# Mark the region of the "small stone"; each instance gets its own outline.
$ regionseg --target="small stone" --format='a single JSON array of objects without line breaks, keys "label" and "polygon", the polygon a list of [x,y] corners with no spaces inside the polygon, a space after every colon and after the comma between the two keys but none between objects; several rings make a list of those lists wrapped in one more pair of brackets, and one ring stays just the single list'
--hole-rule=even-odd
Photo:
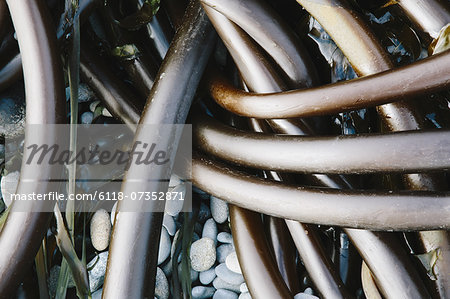
[{"label": "small stone", "polygon": [[169,283],[163,271],[158,267],[157,268],[155,283],[155,296],[159,299],[168,299],[170,294],[169,287]]},{"label": "small stone", "polygon": [[94,116],[92,112],[88,111],[86,112],[85,112],[81,115],[80,119],[82,124],[91,124],[93,120]]},{"label": "small stone", "polygon": [[16,191],[19,179],[20,174],[19,171],[15,171],[9,173],[1,178],[0,186],[3,199],[4,202],[7,208],[11,203],[12,201],[11,199],[11,195],[16,193]]},{"label": "small stone", "polygon": [[216,277],[213,282],[213,286],[217,289],[224,289],[232,291],[238,293],[240,292],[240,285],[233,285],[226,282],[219,277]]},{"label": "small stone", "polygon": [[114,225],[114,223],[116,216],[117,206],[118,202],[116,202],[113,206],[111,210],[111,215],[110,213],[111,221],[112,225]]},{"label": "small stone", "polygon": [[192,289],[192,298],[195,299],[203,299],[210,298],[214,295],[215,291],[215,288],[211,287],[197,286],[193,288]]},{"label": "small stone", "polygon": [[215,223],[214,219],[210,218],[205,223],[203,227],[202,233],[202,237],[207,237],[211,239],[216,243],[217,239],[217,235],[218,231],[216,221]]},{"label": "small stone", "polygon": [[198,219],[199,222],[202,223],[208,219],[211,218],[211,214],[210,209],[205,203],[201,202],[199,210]]},{"label": "small stone", "polygon": [[204,285],[209,285],[216,277],[215,269],[213,268],[208,269],[210,270],[203,271],[199,273],[199,278],[200,282]]},{"label": "small stone", "polygon": [[87,269],[91,269],[88,272],[89,279],[89,283],[90,291],[94,292],[98,289],[103,285],[106,270],[108,255],[108,251],[104,251],[106,252],[101,252],[98,256],[94,257],[87,265]]},{"label": "small stone", "polygon": [[238,298],[239,299],[252,299],[252,298],[249,292],[244,292],[240,294]]},{"label": "small stone", "polygon": [[240,287],[240,292],[242,293],[249,292],[247,284],[245,282],[241,284]]},{"label": "small stone", "polygon": [[101,102],[97,100],[97,101],[92,102],[89,106],[89,110],[92,112],[94,112],[97,107],[100,103]]},{"label": "small stone", "polygon": [[163,225],[166,229],[168,232],[170,236],[174,236],[174,235],[176,231],[176,224],[172,216],[171,216],[164,212]]},{"label": "small stone", "polygon": [[233,244],[233,238],[231,234],[227,232],[220,232],[217,236],[217,240],[222,243]]},{"label": "small stone", "polygon": [[220,263],[225,263],[226,259],[226,257],[230,254],[236,250],[232,244],[221,244],[217,249],[217,261]]},{"label": "small stone", "polygon": [[294,299],[319,299],[319,297],[316,297],[316,296],[305,293],[299,293],[294,296]]},{"label": "small stone", "polygon": [[158,259],[158,265],[162,264],[167,258],[170,254],[171,250],[171,242],[170,237],[166,229],[166,228],[163,227],[161,231],[160,242],[159,246]]},{"label": "small stone", "polygon": [[239,262],[235,251],[227,256],[225,263],[226,263],[227,268],[233,272],[240,274],[242,274],[242,273]]},{"label": "small stone", "polygon": [[243,283],[244,281],[244,277],[240,274],[234,272],[228,269],[226,265],[223,263],[218,265],[215,269],[216,275],[226,282],[227,282],[233,285],[239,285]]},{"label": "small stone", "polygon": [[103,107],[102,114],[103,116],[108,117],[112,117],[111,113],[110,113],[106,107],[104,109]]},{"label": "small stone", "polygon": [[212,216],[217,223],[223,223],[227,221],[229,213],[228,208],[228,206],[226,202],[216,197],[212,196],[211,195],[210,206]]},{"label": "small stone", "polygon": [[309,287],[305,289],[304,292],[306,294],[313,295],[313,291],[312,288]]},{"label": "small stone", "polygon": [[177,186],[182,183],[181,179],[177,176],[178,175],[172,174],[170,178],[169,185],[170,188],[173,188]]},{"label": "small stone", "polygon": [[[185,195],[181,197],[178,195],[176,200],[168,200],[166,201],[165,212],[171,216],[175,217],[182,211],[184,203],[184,200],[179,200],[179,198],[185,198]],[[185,194],[186,193],[186,187],[184,183],[182,183],[175,187],[172,191],[173,192],[181,192]]]},{"label": "small stone", "polygon": [[103,289],[100,289],[91,294],[91,298],[94,299],[101,299],[102,297],[102,293]]},{"label": "small stone", "polygon": [[192,243],[190,251],[190,256],[192,268],[196,271],[200,272],[205,271],[209,269],[214,265],[216,258],[216,252],[215,245],[213,240],[209,238],[203,238],[199,240]]},{"label": "small stone", "polygon": [[106,249],[109,244],[110,235],[111,231],[111,226],[110,217],[107,211],[103,209],[98,209],[94,214],[91,220],[90,227],[90,231],[91,241],[94,248],[98,251],[102,251]]},{"label": "small stone", "polygon": [[231,291],[224,289],[218,289],[214,294],[213,299],[238,299],[238,295],[235,293]]}]

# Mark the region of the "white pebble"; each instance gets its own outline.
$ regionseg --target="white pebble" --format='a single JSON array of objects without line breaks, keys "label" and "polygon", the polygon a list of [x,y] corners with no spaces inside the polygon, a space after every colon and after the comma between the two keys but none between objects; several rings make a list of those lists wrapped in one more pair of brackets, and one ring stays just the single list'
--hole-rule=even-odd
[{"label": "white pebble", "polygon": [[240,292],[240,285],[233,285],[226,282],[219,277],[216,277],[213,282],[213,286],[217,289],[225,289],[238,293]]},{"label": "white pebble", "polygon": [[159,243],[158,261],[158,265],[162,264],[167,258],[170,254],[171,250],[171,242],[170,237],[166,229],[163,227],[161,231],[160,244]]},{"label": "white pebble", "polygon": [[227,257],[225,262],[228,269],[236,273],[241,274],[243,274],[242,273],[239,262],[237,256],[236,252],[234,252],[227,256]]},{"label": "white pebble", "polygon": [[211,283],[216,277],[215,270],[214,268],[210,268],[209,270],[203,271],[199,273],[199,278],[200,282],[204,285],[207,285]]},{"label": "white pebble", "polygon": [[98,290],[93,293],[92,292],[91,298],[94,299],[101,299],[102,295],[102,293],[103,289],[100,289]]},{"label": "white pebble", "polygon": [[192,298],[195,299],[202,299],[211,298],[215,292],[215,288],[211,287],[197,286],[193,288],[192,289]]},{"label": "white pebble", "polygon": [[110,217],[107,211],[103,209],[98,209],[94,214],[91,220],[90,227],[90,231],[91,241],[94,248],[98,251],[102,251],[106,249],[109,244],[110,235],[111,231],[111,226]]},{"label": "white pebble", "polygon": [[80,119],[82,124],[91,124],[93,120],[94,116],[92,112],[88,111],[86,112],[85,112],[81,115]]},{"label": "white pebble", "polygon": [[294,296],[294,299],[319,299],[319,297],[316,297],[316,296],[305,293],[299,293]]},{"label": "white pebble", "polygon": [[111,113],[110,113],[106,107],[104,109],[103,107],[102,114],[103,116],[108,117],[112,117]]},{"label": "white pebble", "polygon": [[215,269],[216,275],[226,282],[235,285],[239,285],[243,283],[244,279],[243,275],[234,272],[228,269],[226,265],[223,263],[218,265]]},{"label": "white pebble", "polygon": [[247,284],[245,282],[241,284],[240,287],[240,292],[242,293],[249,292]]},{"label": "white pebble", "polygon": [[202,232],[202,237],[207,237],[211,239],[216,243],[217,243],[217,235],[218,231],[216,221],[215,223],[214,219],[210,218],[205,223]]},{"label": "white pebble", "polygon": [[216,258],[216,253],[215,244],[213,240],[209,238],[203,238],[192,243],[190,251],[190,256],[192,269],[199,272],[205,271],[209,269],[214,265]]},{"label": "white pebble", "polygon": [[176,231],[176,224],[172,216],[171,216],[164,212],[163,225],[167,230],[170,236],[174,236],[174,235]]},{"label": "white pebble", "polygon": [[313,295],[313,291],[312,288],[309,287],[305,289],[304,292],[306,294]]},{"label": "white pebble", "polygon": [[213,299],[238,299],[238,295],[235,293],[231,291],[224,289],[218,289],[214,294]]},{"label": "white pebble", "polygon": [[177,195],[176,200],[167,200],[166,203],[165,208],[165,212],[171,216],[175,217],[181,212],[183,208],[184,202],[183,200],[178,200],[181,198],[185,199],[186,187],[184,183],[182,183],[175,187],[172,191],[173,192],[181,192],[185,195],[181,196]]},{"label": "white pebble", "polygon": [[15,171],[9,173],[1,178],[1,182],[0,183],[3,200],[7,208],[11,203],[11,194],[15,194],[16,192],[20,174],[19,171]]},{"label": "white pebble", "polygon": [[108,255],[108,251],[104,251],[106,252],[101,252],[98,256],[94,257],[87,265],[87,269],[91,269],[88,272],[89,282],[90,292],[94,292],[98,289],[103,285],[106,270]]},{"label": "white pebble", "polygon": [[155,287],[155,296],[159,299],[168,299],[170,294],[169,288],[169,284],[167,278],[162,270],[158,267],[157,268],[156,278]]},{"label": "white pebble", "polygon": [[244,292],[240,294],[238,299],[252,299],[252,298],[249,292]]},{"label": "white pebble", "polygon": [[220,199],[213,196],[211,196],[210,205],[212,216],[217,223],[223,223],[227,221],[229,212],[228,210],[228,206],[226,202]]},{"label": "white pebble", "polygon": [[226,257],[230,254],[236,250],[232,244],[222,244],[224,245],[220,245],[217,249],[217,259],[219,263],[223,263],[226,261]]},{"label": "white pebble", "polygon": [[227,232],[220,232],[217,236],[217,240],[222,243],[226,243],[231,244],[233,243],[233,239],[231,234]]}]

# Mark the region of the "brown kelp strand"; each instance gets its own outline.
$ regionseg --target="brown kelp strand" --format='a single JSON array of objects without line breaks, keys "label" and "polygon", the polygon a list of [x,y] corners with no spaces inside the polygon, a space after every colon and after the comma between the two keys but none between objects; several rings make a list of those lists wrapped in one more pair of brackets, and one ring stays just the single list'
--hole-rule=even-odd
[{"label": "brown kelp strand", "polygon": [[284,282],[282,277],[270,252],[269,245],[264,235],[259,232],[262,226],[261,216],[257,213],[245,210],[236,206],[230,206],[230,217],[231,227],[236,246],[236,251],[239,257],[239,261],[250,292],[255,298],[292,298],[293,296]]},{"label": "brown kelp strand", "polygon": [[282,118],[303,117],[330,114],[374,106],[391,102],[410,99],[420,96],[448,89],[450,85],[450,80],[447,76],[443,76],[450,66],[450,53],[447,51],[404,67],[397,68],[392,70],[361,78],[303,90],[295,90],[278,93],[251,93],[240,90],[232,86],[230,82],[221,75],[213,74],[209,79],[210,92],[214,99],[223,107],[232,112],[243,116],[261,118]]},{"label": "brown kelp strand", "polygon": [[[184,124],[192,100],[204,68],[214,45],[215,35],[211,25],[197,1],[191,1],[183,21],[183,25],[177,32],[161,67],[139,124]],[[141,212],[120,212],[126,210],[127,201],[121,201],[118,206],[118,212],[111,239],[111,246],[103,291],[103,298],[139,298],[144,296],[153,297],[154,293],[156,267],[157,263],[158,241],[162,223],[162,213],[158,212],[145,213]],[[171,169],[167,167],[149,167],[145,165],[131,164],[122,187],[122,193],[127,194],[139,190],[166,191],[169,183],[146,180],[157,171],[162,178],[170,174]],[[137,129],[135,139],[143,141],[155,142],[160,145],[176,150],[178,140],[173,140],[168,136],[161,136],[156,132]],[[153,202],[155,209],[163,210],[164,202]],[[130,234],[130,231],[140,230],[140,234]],[[138,179],[138,183],[131,183],[133,178]]]},{"label": "brown kelp strand", "polygon": [[450,133],[446,130],[402,132],[382,134],[348,135],[325,137],[315,137],[288,135],[281,135],[254,133],[242,131],[223,125],[209,117],[196,118],[194,125],[194,140],[202,149],[221,158],[238,164],[256,168],[291,172],[334,173],[407,172],[413,172],[444,170],[450,168],[450,154],[448,150],[450,139]]},{"label": "brown kelp strand", "polygon": [[[7,1],[17,35],[23,61],[27,106],[26,119],[27,124],[52,124],[63,123],[65,118],[64,108],[65,103],[63,75],[56,44],[55,32],[50,22],[51,18],[43,1],[15,1]],[[12,207],[5,224],[0,233],[0,249],[2,253],[0,260],[0,297],[8,298],[20,282],[36,254],[47,229],[52,213],[41,212],[46,206],[41,202],[27,202],[20,208],[21,202],[16,202]],[[56,177],[62,170],[58,167],[48,165],[24,164],[21,170],[21,176],[31,178],[41,178]],[[20,181],[16,192],[24,194],[35,192],[40,193],[49,193],[49,185],[36,181],[23,185]],[[26,134],[25,144],[34,141],[38,141],[42,143],[56,143],[56,130],[49,129],[41,136],[31,136]],[[28,212],[14,212],[24,209]]]},{"label": "brown kelp strand", "polygon": [[424,32],[429,34],[433,38],[437,38],[442,27],[450,23],[450,5],[448,1],[444,0],[400,0],[397,2],[411,20],[418,28]]}]

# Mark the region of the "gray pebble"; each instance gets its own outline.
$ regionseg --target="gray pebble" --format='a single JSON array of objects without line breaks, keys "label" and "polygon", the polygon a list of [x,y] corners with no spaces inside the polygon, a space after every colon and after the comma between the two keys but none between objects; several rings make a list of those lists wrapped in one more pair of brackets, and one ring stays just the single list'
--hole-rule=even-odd
[{"label": "gray pebble", "polygon": [[193,288],[192,289],[192,298],[195,299],[202,299],[211,298],[215,292],[215,288],[211,287],[197,286]]},{"label": "gray pebble", "polygon": [[252,299],[252,298],[249,292],[244,292],[240,294],[238,299]]},{"label": "gray pebble", "polygon": [[249,292],[247,284],[245,282],[241,284],[240,287],[240,292],[242,293]]},{"label": "gray pebble", "polygon": [[242,274],[242,273],[239,262],[235,251],[227,256],[225,263],[228,269],[235,273]]},{"label": "gray pebble", "polygon": [[216,258],[216,252],[215,245],[213,240],[209,238],[203,238],[199,240],[192,243],[190,251],[190,257],[191,261],[192,269],[199,272],[208,270],[214,265]]},{"label": "gray pebble", "polygon": [[91,241],[93,246],[96,250],[101,251],[105,250],[108,246],[110,237],[111,229],[111,225],[110,216],[107,211],[103,209],[98,209],[94,214],[91,220],[90,227],[90,231]]},{"label": "gray pebble", "polygon": [[[181,212],[183,208],[184,202],[183,200],[179,200],[180,196],[178,195],[176,200],[168,200],[166,201],[165,212],[171,216],[176,216]],[[173,189],[172,192],[181,192],[186,193],[186,187],[184,183],[180,184]],[[185,195],[183,195],[182,198],[185,198]]]},{"label": "gray pebble", "polygon": [[155,287],[155,296],[159,299],[168,299],[170,294],[168,281],[163,271],[158,267],[157,268],[156,278]]},{"label": "gray pebble", "polygon": [[217,249],[217,260],[219,263],[223,263],[226,261],[226,257],[230,254],[236,250],[232,244],[222,244],[224,245],[220,245]]},{"label": "gray pebble", "polygon": [[209,218],[205,223],[203,227],[202,233],[202,237],[207,237],[211,239],[216,243],[217,243],[217,234],[218,232],[217,225],[213,218]]},{"label": "gray pebble", "polygon": [[198,221],[202,223],[208,219],[211,218],[211,214],[210,209],[205,203],[201,202],[199,210],[198,219]]},{"label": "gray pebble", "polygon": [[102,293],[103,289],[100,289],[91,294],[92,297],[90,298],[95,299],[101,299],[102,295]]},{"label": "gray pebble", "polygon": [[306,294],[313,295],[313,291],[312,288],[309,287],[305,289],[304,292]]},{"label": "gray pebble", "polygon": [[94,257],[87,265],[87,269],[91,269],[88,272],[89,279],[89,283],[90,291],[93,292],[100,288],[103,284],[106,270],[108,255],[108,251],[104,251],[106,252],[101,252],[98,256]]},{"label": "gray pebble", "polygon": [[243,283],[244,279],[243,275],[234,272],[228,269],[226,265],[222,263],[215,268],[216,275],[222,279],[223,280],[231,284],[235,285],[239,285]]},{"label": "gray pebble", "polygon": [[108,117],[112,117],[112,116],[108,109],[105,107],[104,109],[103,107],[102,114],[103,116]]},{"label": "gray pebble", "polygon": [[225,289],[238,293],[240,292],[240,285],[233,285],[226,282],[219,277],[216,277],[213,282],[213,286],[217,289]]},{"label": "gray pebble", "polygon": [[319,297],[316,297],[316,296],[305,293],[299,293],[294,296],[294,299],[319,299]]},{"label": "gray pebble", "polygon": [[199,273],[199,277],[200,281],[203,285],[207,285],[211,283],[216,277],[215,270],[214,268],[210,268],[209,270],[203,271]]},{"label": "gray pebble", "polygon": [[212,216],[217,223],[223,223],[227,221],[229,213],[228,206],[226,202],[220,199],[213,196],[211,196],[210,204],[211,212]]},{"label": "gray pebble", "polygon": [[218,289],[214,294],[213,299],[238,299],[238,295],[235,293],[231,291],[224,289]]},{"label": "gray pebble", "polygon": [[222,243],[234,244],[233,243],[233,239],[231,234],[227,232],[220,232],[217,236],[217,240]]},{"label": "gray pebble", "polygon": [[174,236],[174,235],[176,231],[176,224],[172,216],[171,216],[164,212],[163,225],[166,229],[168,232],[170,236]]},{"label": "gray pebble", "polygon": [[162,231],[161,229],[161,234],[159,247],[158,258],[158,265],[162,264],[167,258],[170,254],[171,250],[171,240],[169,235],[166,229],[163,227]]},{"label": "gray pebble", "polygon": [[85,112],[81,115],[80,119],[82,124],[91,124],[93,120],[94,116],[92,112],[88,111],[86,112]]},{"label": "gray pebble", "polygon": [[7,208],[11,203],[11,194],[15,194],[16,192],[17,187],[20,174],[19,171],[15,171],[9,173],[1,178],[1,182],[0,183],[3,200]]}]

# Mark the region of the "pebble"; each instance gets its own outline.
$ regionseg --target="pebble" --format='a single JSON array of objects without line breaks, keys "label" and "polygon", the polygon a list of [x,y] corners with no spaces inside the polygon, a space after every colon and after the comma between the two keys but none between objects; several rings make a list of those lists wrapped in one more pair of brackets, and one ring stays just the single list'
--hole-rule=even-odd
[{"label": "pebble", "polygon": [[106,270],[108,255],[108,251],[104,251],[106,252],[101,252],[98,256],[94,257],[87,265],[87,269],[91,269],[88,272],[89,279],[89,283],[90,291],[94,292],[98,289],[103,285]]},{"label": "pebble", "polygon": [[245,282],[241,284],[240,287],[240,292],[242,293],[249,292],[247,284]]},{"label": "pebble", "polygon": [[212,196],[211,195],[210,206],[212,216],[217,223],[223,223],[227,221],[229,213],[228,208],[228,206],[226,202],[216,197]]},{"label": "pebble", "polygon": [[161,231],[160,244],[159,243],[158,261],[158,265],[162,264],[167,258],[170,254],[171,250],[171,240],[166,228],[163,227]]},{"label": "pebble", "polygon": [[316,296],[305,293],[299,293],[294,296],[294,299],[319,299],[319,297],[316,297]]},{"label": "pebble", "polygon": [[216,277],[215,269],[213,268],[208,269],[210,270],[203,271],[199,273],[199,277],[200,281],[203,285],[209,285]]},{"label": "pebble", "polygon": [[217,249],[217,260],[219,263],[223,263],[226,261],[226,257],[230,254],[236,250],[232,244],[221,244]]},{"label": "pebble", "polygon": [[214,265],[216,258],[216,252],[215,245],[213,240],[209,238],[203,238],[192,243],[190,251],[190,256],[192,269],[199,272],[205,271],[209,269]]},{"label": "pebble", "polygon": [[192,289],[192,298],[195,299],[202,299],[211,298],[215,292],[215,288],[211,287],[197,286],[193,288]]},{"label": "pebble", "polygon": [[[166,201],[165,212],[171,216],[175,217],[181,212],[183,208],[184,202],[183,200],[178,200],[181,196],[177,196],[177,200],[169,200]],[[184,183],[180,184],[173,189],[172,192],[181,192],[186,193],[186,187]],[[181,197],[185,198],[185,195]]]},{"label": "pebble", "polygon": [[101,299],[102,297],[102,293],[103,289],[100,289],[91,294],[91,298],[94,299]]},{"label": "pebble", "polygon": [[97,107],[100,103],[101,102],[97,100],[97,101],[92,102],[89,106],[90,111],[93,112],[94,112]]},{"label": "pebble", "polygon": [[205,203],[201,202],[199,210],[198,219],[199,222],[202,223],[206,221],[207,219],[211,218],[211,214],[210,209]]},{"label": "pebble", "polygon": [[1,191],[3,198],[3,200],[7,208],[11,203],[11,194],[15,194],[16,192],[17,187],[20,174],[19,171],[15,171],[9,173],[1,178],[0,187],[1,187]]},{"label": "pebble", "polygon": [[98,209],[94,214],[91,220],[90,227],[90,231],[91,241],[94,248],[98,251],[102,251],[106,249],[109,244],[110,235],[111,231],[111,226],[110,217],[107,211],[103,209]]},{"label": "pebble", "polygon": [[106,107],[104,109],[103,107],[102,114],[103,116],[108,117],[112,117],[111,113],[110,113]]},{"label": "pebble", "polygon": [[180,183],[181,185],[181,180],[177,175],[173,174],[172,174],[170,178],[169,185],[170,188],[173,188],[179,185]]},{"label": "pebble", "polygon": [[94,116],[92,112],[88,111],[86,112],[85,112],[81,115],[80,119],[82,124],[91,124],[93,120]]},{"label": "pebble", "polygon": [[168,299],[170,294],[169,287],[169,283],[163,271],[158,267],[157,268],[156,276],[155,289],[155,296],[159,299]]},{"label": "pebble", "polygon": [[233,244],[233,239],[231,234],[227,232],[220,232],[217,236],[217,240],[222,243]]},{"label": "pebble", "polygon": [[225,263],[226,263],[227,268],[233,272],[240,274],[242,274],[242,273],[239,262],[235,251],[227,256]]},{"label": "pebble", "polygon": [[216,275],[226,282],[235,285],[239,285],[243,283],[244,281],[244,277],[240,274],[234,272],[227,268],[226,264],[223,263],[218,265],[215,269]]},{"label": "pebble", "polygon": [[238,299],[238,295],[235,293],[231,291],[224,289],[218,289],[214,294],[213,299]]},{"label": "pebble", "polygon": [[205,223],[202,232],[202,238],[207,237],[211,239],[216,243],[217,243],[217,236],[218,230],[217,225],[213,218],[209,218]]},{"label": "pebble", "polygon": [[213,282],[213,286],[217,289],[225,289],[238,293],[240,292],[240,285],[233,285],[226,282],[219,277],[216,277]]},{"label": "pebble", "polygon": [[167,277],[171,276],[172,274],[172,259],[170,258],[167,263],[163,263],[165,264],[161,266],[161,268],[166,276]]},{"label": "pebble", "polygon": [[174,236],[174,235],[176,232],[176,224],[172,216],[171,216],[164,212],[163,225],[166,229],[168,232],[170,236]]},{"label": "pebble", "polygon": [[305,289],[304,292],[306,294],[313,295],[313,291],[312,288],[309,287]]},{"label": "pebble", "polygon": [[240,294],[238,299],[252,299],[252,298],[249,292],[244,292]]}]

